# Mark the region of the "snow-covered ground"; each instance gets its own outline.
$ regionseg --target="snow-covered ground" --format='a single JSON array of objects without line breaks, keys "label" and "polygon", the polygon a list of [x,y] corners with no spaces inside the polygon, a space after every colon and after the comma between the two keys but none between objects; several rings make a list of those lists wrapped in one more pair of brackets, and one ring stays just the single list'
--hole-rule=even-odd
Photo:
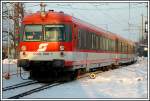
[{"label": "snow-covered ground", "polygon": [[[148,67],[147,58],[142,59],[144,60],[139,61],[136,63],[128,66],[124,66],[120,68],[112,70],[97,74],[95,79],[91,79],[88,77],[83,78],[70,82],[63,84],[35,93],[32,94],[24,97],[21,99],[25,99],[29,98],[31,99],[36,98],[34,99],[41,98],[50,98],[48,99],[55,98],[94,98],[98,99],[105,98],[145,98],[145,100],[148,96],[148,71]],[[22,82],[26,82],[23,80],[21,80],[19,76],[14,75],[8,80],[3,79],[3,87],[17,83]],[[7,97],[6,93],[3,93],[5,97],[7,98]],[[9,95],[8,98],[10,95],[9,93]]]},{"label": "snow-covered ground", "polygon": [[6,59],[2,60],[2,68],[3,66],[2,71],[3,75],[5,75],[5,73],[9,73],[8,72],[12,75],[16,73],[17,73],[17,59]]}]

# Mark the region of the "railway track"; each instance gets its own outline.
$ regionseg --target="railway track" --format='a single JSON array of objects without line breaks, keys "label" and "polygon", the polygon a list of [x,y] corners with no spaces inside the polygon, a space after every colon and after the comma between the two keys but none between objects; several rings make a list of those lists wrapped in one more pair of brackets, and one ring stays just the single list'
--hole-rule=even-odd
[{"label": "railway track", "polygon": [[19,94],[8,98],[9,99],[18,99],[25,96],[29,95],[33,93],[41,91],[45,89],[53,87],[54,86],[56,86],[64,83],[59,83],[55,82],[57,83],[48,84],[44,84],[44,85],[30,90]]},{"label": "railway track", "polygon": [[5,91],[17,88],[27,86],[32,84],[39,83],[36,81],[29,81],[25,82],[17,84],[10,86],[2,88],[3,91]]}]

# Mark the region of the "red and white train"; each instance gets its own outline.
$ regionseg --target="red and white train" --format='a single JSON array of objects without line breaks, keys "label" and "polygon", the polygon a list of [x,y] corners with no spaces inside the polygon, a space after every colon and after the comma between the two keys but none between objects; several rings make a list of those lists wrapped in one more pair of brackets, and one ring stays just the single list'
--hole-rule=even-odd
[{"label": "red and white train", "polygon": [[39,12],[29,15],[25,16],[22,22],[23,27],[22,28],[22,32],[20,35],[19,49],[19,53],[18,66],[23,68],[25,70],[30,72],[30,77],[36,79],[41,80],[45,79],[46,80],[53,78],[53,76],[59,76],[66,75],[71,78],[76,78],[77,74],[82,71],[89,71],[96,68],[103,68],[107,66],[117,65],[125,63],[131,63],[136,61],[135,50],[135,46],[134,42],[125,39],[117,35],[82,21],[72,16],[65,14],[62,12],[56,12],[52,10],[45,12]]}]

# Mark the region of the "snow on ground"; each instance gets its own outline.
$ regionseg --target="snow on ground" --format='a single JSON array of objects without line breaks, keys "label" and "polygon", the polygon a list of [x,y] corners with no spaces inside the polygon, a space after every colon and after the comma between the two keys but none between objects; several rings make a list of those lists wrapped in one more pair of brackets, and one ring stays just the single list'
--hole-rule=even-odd
[{"label": "snow on ground", "polygon": [[3,64],[16,64],[17,63],[17,59],[11,59],[5,58],[7,59],[2,60]]},{"label": "snow on ground", "polygon": [[3,66],[2,70],[3,76],[4,74],[9,72],[9,73],[13,74],[17,73],[17,59],[5,59],[3,60],[2,61],[2,68]]},{"label": "snow on ground", "polygon": [[[147,58],[143,59],[145,60],[138,61],[137,63],[128,66],[124,66],[120,68],[112,70],[97,74],[95,79],[90,79],[89,77],[81,78],[81,79],[70,82],[63,84],[35,93],[32,94],[24,97],[21,99],[36,98],[34,99],[41,98],[47,98],[51,99],[52,98],[99,98],[97,99],[104,98],[147,98],[148,96],[148,87],[147,68],[148,70],[147,62]],[[3,80],[3,86],[8,84],[10,82],[16,81],[21,82],[20,78],[18,77],[12,77],[12,79],[5,81],[7,80]],[[6,97],[8,96],[6,95],[2,95]]]},{"label": "snow on ground", "polygon": [[10,76],[10,79],[7,79],[3,78],[2,83],[2,87],[5,87],[17,84],[28,81],[32,81],[30,80],[24,80],[20,78],[19,73],[18,75],[14,75]]},{"label": "snow on ground", "polygon": [[[20,69],[19,66],[17,69],[17,59],[6,59],[2,60],[2,72],[3,80],[8,74],[9,72],[10,78],[14,77],[13,78],[15,77],[16,79],[16,76],[19,77],[19,73]],[[24,73],[26,72],[22,70],[24,69],[21,69],[22,73]],[[9,82],[13,80],[12,79],[10,80],[9,81]],[[13,84],[14,84],[14,82],[10,83]],[[8,81],[7,79],[6,81]],[[18,81],[18,78],[17,79]],[[7,83],[6,82],[6,84],[7,84]]]}]

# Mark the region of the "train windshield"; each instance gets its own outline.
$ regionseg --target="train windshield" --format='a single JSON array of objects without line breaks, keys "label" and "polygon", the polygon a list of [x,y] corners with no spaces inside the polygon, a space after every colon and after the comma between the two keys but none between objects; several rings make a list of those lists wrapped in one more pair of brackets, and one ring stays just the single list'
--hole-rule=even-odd
[{"label": "train windshield", "polygon": [[46,25],[45,28],[45,40],[48,41],[63,41],[65,37],[64,36],[64,32],[65,28],[64,25]]},{"label": "train windshield", "polygon": [[41,41],[42,39],[42,25],[26,25],[25,28],[23,39],[23,41]]}]

